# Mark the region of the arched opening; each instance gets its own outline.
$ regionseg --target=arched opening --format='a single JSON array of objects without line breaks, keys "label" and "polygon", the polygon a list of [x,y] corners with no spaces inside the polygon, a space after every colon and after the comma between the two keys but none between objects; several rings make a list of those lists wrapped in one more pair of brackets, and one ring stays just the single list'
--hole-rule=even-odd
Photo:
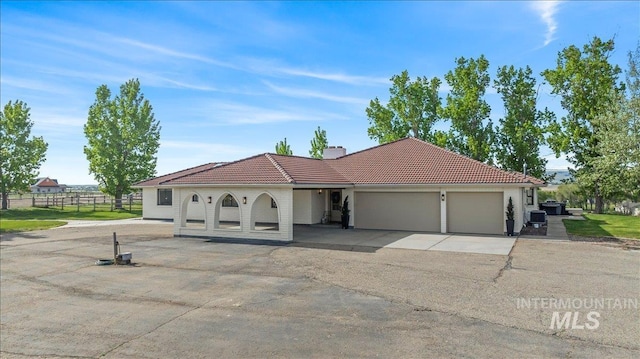
[{"label": "arched opening", "polygon": [[192,192],[184,198],[182,205],[182,221],[181,225],[182,227],[198,229],[206,229],[206,210],[203,199],[198,193]]},{"label": "arched opening", "polygon": [[267,193],[262,193],[253,203],[251,211],[251,230],[279,231],[280,219],[280,215],[277,201]]},{"label": "arched opening", "polygon": [[238,198],[232,194],[227,192],[221,195],[216,202],[214,221],[214,229],[241,230],[241,211],[240,213]]}]

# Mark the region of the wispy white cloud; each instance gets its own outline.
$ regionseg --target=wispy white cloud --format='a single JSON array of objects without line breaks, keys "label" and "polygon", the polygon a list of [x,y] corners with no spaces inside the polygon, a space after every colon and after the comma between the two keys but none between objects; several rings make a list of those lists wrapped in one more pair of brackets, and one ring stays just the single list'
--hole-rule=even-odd
[{"label": "wispy white cloud", "polygon": [[267,81],[263,81],[264,84],[273,91],[279,94],[296,98],[312,98],[325,100],[334,102],[352,104],[367,106],[369,100],[361,98],[352,97],[335,95],[301,88],[289,88],[277,86]]},{"label": "wispy white cloud", "polygon": [[555,34],[557,30],[558,26],[555,16],[559,8],[561,1],[553,0],[538,0],[531,3],[531,7],[538,15],[541,19],[546,25],[547,29],[545,35],[545,39],[543,47],[546,46],[554,40],[555,40]]},{"label": "wispy white cloud", "polygon": [[73,92],[61,84],[55,84],[48,82],[40,80],[34,79],[18,78],[10,76],[4,75],[0,79],[0,83],[4,92],[5,91],[9,92],[10,91],[7,87],[31,91],[51,93],[58,94],[69,94]]},{"label": "wispy white cloud", "polygon": [[374,77],[351,75],[340,73],[319,72],[301,69],[281,67],[274,69],[275,72],[287,75],[310,78],[343,83],[354,85],[368,85],[366,86],[385,84],[389,84],[389,79],[382,77]]},{"label": "wispy white cloud", "polygon": [[254,106],[235,103],[224,102],[222,103],[215,103],[207,107],[208,113],[215,114],[210,124],[221,125],[236,125],[259,124],[265,124],[306,121],[312,121],[317,122],[329,120],[344,120],[348,117],[334,113],[319,111],[313,108],[291,107],[273,108]]},{"label": "wispy white cloud", "polygon": [[129,38],[111,37],[111,39],[117,42],[152,52],[158,54],[177,58],[197,61],[218,66],[235,69],[239,68],[233,64],[208,57],[186,52],[177,51],[169,48],[143,42]]}]

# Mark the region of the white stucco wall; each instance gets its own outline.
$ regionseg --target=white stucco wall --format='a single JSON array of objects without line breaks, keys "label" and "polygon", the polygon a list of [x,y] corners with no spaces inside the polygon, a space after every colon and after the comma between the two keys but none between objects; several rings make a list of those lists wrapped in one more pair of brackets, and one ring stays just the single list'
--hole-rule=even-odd
[{"label": "white stucco wall", "polygon": [[148,219],[164,219],[169,220],[173,219],[174,213],[173,206],[164,206],[166,205],[159,206],[157,203],[157,187],[144,187],[143,190],[142,205],[143,203],[143,218]]},{"label": "white stucco wall", "polygon": [[[326,209],[327,203],[327,195],[328,191],[324,191],[318,195],[318,190],[311,190],[311,215],[309,224],[314,224],[321,223],[323,217]],[[294,204],[294,207],[297,211],[297,206],[296,208]]]},{"label": "white stucco wall", "polygon": [[310,224],[311,214],[311,192],[307,190],[293,190],[293,205],[295,209],[293,214],[293,218],[294,224]]},{"label": "white stucco wall", "polygon": [[325,210],[326,190],[319,194],[317,189],[313,189],[311,190],[293,190],[294,221],[294,224],[315,224],[320,223]]},{"label": "white stucco wall", "polygon": [[[189,236],[280,240],[289,241],[293,239],[293,192],[291,187],[273,187],[260,188],[248,187],[218,188],[174,188],[173,192],[174,228],[174,236]],[[184,219],[189,209],[191,197],[194,193],[200,195],[205,221],[203,228],[195,228],[185,225]],[[257,222],[264,222],[277,223],[280,217],[280,223],[278,231],[270,231],[252,229],[252,218]],[[216,225],[216,210],[220,221],[231,220],[232,216],[239,216],[240,228],[226,228]],[[227,193],[231,193],[238,201],[240,207],[220,207],[219,202]],[[271,196],[276,200],[279,208],[271,208]],[[212,199],[212,203],[208,203],[209,195]],[[242,203],[245,196],[248,203]]]}]

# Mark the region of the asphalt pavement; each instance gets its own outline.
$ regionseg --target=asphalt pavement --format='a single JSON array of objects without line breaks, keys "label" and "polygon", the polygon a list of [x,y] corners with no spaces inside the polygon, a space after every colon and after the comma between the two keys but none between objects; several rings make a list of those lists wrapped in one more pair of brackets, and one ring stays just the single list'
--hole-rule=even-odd
[{"label": "asphalt pavement", "polygon": [[[100,226],[79,226],[0,236],[0,357],[5,358],[55,357],[60,358],[97,358],[324,357],[640,357],[640,322],[637,308],[629,307],[640,293],[640,251],[629,251],[612,244],[518,239],[509,255],[502,255],[381,248],[371,251],[359,251],[357,247],[307,247],[294,244],[283,246],[224,243],[195,238],[173,238],[171,222],[146,226],[135,222]],[[133,253],[133,265],[95,266],[96,259],[113,256],[112,233],[116,231],[122,251]],[[559,328],[554,325],[554,312],[579,312]],[[587,307],[594,300],[610,303],[602,308]],[[625,301],[627,307],[617,307],[614,300]],[[559,299],[571,307],[558,309]]]}]

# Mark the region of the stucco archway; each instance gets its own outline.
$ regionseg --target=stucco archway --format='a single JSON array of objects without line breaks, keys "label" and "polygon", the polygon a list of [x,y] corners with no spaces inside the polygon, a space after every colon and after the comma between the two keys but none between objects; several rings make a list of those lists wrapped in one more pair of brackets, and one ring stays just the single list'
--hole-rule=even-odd
[{"label": "stucco archway", "polygon": [[198,192],[192,191],[185,194],[181,204],[181,227],[199,229],[206,229],[206,207],[204,203],[204,199]]},{"label": "stucco archway", "polygon": [[239,206],[238,197],[230,192],[225,192],[216,200],[214,215],[214,229],[241,230],[242,216]]},{"label": "stucco archway", "polygon": [[266,192],[262,192],[255,200],[252,204],[251,212],[250,229],[253,230],[278,231],[280,230],[280,211],[277,200],[270,194]]}]

